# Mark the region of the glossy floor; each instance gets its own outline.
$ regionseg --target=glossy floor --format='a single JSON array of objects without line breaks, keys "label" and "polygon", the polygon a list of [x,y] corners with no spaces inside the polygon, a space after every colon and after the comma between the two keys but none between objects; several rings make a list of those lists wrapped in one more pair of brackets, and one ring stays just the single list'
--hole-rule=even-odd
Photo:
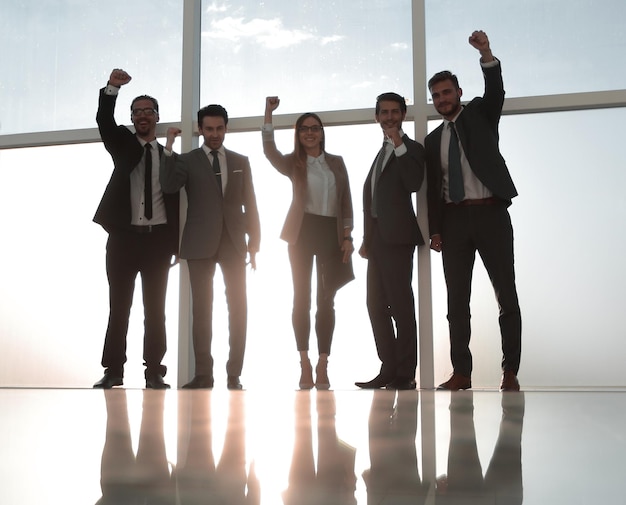
[{"label": "glossy floor", "polygon": [[106,390],[0,389],[0,503],[5,504],[229,504],[295,505],[392,504],[626,504],[624,480],[626,473],[626,391],[500,393],[493,391],[442,392],[424,391],[399,392],[350,390],[317,392],[254,390],[240,392],[124,389]]}]

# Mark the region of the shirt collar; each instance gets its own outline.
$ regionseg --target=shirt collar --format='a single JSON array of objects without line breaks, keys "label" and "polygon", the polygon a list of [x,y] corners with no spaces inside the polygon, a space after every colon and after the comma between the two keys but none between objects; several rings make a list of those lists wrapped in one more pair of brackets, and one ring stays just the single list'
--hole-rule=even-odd
[{"label": "shirt collar", "polygon": [[309,155],[307,155],[307,163],[312,163],[317,161],[318,163],[323,164],[325,161],[325,155],[323,151],[318,157],[314,157]]},{"label": "shirt collar", "polygon": [[[213,150],[211,149],[203,143],[201,147],[207,156],[209,156]],[[224,156],[225,156],[225,149],[223,145],[215,151],[219,152],[218,153]]]}]

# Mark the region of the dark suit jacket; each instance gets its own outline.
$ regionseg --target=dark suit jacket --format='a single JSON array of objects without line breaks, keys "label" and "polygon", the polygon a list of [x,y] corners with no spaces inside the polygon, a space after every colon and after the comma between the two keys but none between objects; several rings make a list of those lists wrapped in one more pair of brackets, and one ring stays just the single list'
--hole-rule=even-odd
[{"label": "dark suit jacket", "polygon": [[[101,137],[105,147],[112,157],[114,164],[114,169],[112,175],[93,219],[107,231],[130,229],[131,221],[130,176],[142,158],[144,150],[134,133],[124,126],[115,124],[114,111],[117,95],[105,95],[103,87],[100,91],[99,104],[96,119]],[[167,219],[167,238],[172,254],[176,254],[178,249],[179,223],[179,194],[175,193],[164,196]],[[163,147],[159,144],[160,160],[160,166],[164,163]]]},{"label": "dark suit jacket", "polygon": [[245,258],[248,248],[245,237],[247,233],[250,248],[258,251],[260,244],[260,222],[248,157],[226,149],[226,162],[228,173],[226,190],[223,197],[209,159],[202,148],[197,148],[186,154],[167,156],[165,163],[161,165],[160,181],[164,192],[175,192],[184,186],[186,190],[188,200],[187,215],[182,238],[180,254],[183,259],[206,259],[215,255],[219,246],[224,223],[239,254]]},{"label": "dark suit jacket", "polygon": [[[378,182],[377,197],[378,206],[377,211],[380,232],[382,237],[388,244],[403,245],[423,245],[424,241],[418,225],[410,194],[419,190],[424,178],[424,147],[404,134],[403,141],[407,148],[407,152],[398,158],[393,151],[382,172]],[[373,223],[371,212],[372,198],[371,180],[376,161],[375,159],[365,181],[363,193],[364,228],[364,245],[368,249]]]},{"label": "dark suit jacket", "polygon": [[[306,177],[299,178],[295,177],[296,157],[294,153],[283,155],[277,148],[274,140],[265,140],[263,144],[264,154],[273,166],[282,174],[288,177],[292,181],[293,189],[293,197],[281,234],[281,238],[290,244],[294,245],[297,241],[305,212],[306,199],[307,195]],[[344,233],[344,220],[349,220],[353,224],[353,211],[351,195],[347,170],[342,157],[324,152],[325,159],[335,178],[337,201],[337,237],[340,247],[343,241]]]},{"label": "dark suit jacket", "polygon": [[[492,67],[482,68],[485,79],[485,92],[483,96],[475,98],[465,106],[455,122],[460,141],[473,172],[484,185],[497,197],[509,202],[517,193],[504,159],[500,153],[498,144],[499,140],[498,127],[504,101],[504,91],[500,64]],[[444,204],[443,185],[443,173],[440,156],[442,124],[425,138],[426,162],[428,187],[427,191],[430,237],[441,232],[442,209]]]}]

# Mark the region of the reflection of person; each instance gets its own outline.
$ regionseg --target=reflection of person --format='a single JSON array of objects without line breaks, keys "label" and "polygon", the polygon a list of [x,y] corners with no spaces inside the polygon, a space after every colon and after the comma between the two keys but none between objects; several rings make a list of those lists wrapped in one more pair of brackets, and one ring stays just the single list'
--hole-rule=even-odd
[{"label": "reflection of person", "polygon": [[135,128],[135,134],[124,126],[118,126],[114,118],[114,109],[120,87],[132,79],[124,70],[114,69],[111,73],[107,86],[100,90],[99,106],[96,118],[102,140],[114,163],[113,172],[94,218],[109,234],[106,250],[106,268],[109,285],[110,310],[101,365],[106,368],[104,377],[94,384],[95,388],[109,388],[123,384],[124,366],[126,359],[126,341],[136,276],[141,273],[144,310],[144,358],[146,387],[160,389],[170,387],[163,381],[167,368],[161,363],[166,351],[165,305],[168,274],[172,257],[178,251],[178,194],[162,195],[158,176],[164,148],[156,142],[156,125],[159,120],[157,99],[144,95],[136,97],[131,104],[131,119]]},{"label": "reflection of person", "polygon": [[179,430],[178,450],[179,454],[175,476],[176,484],[181,505],[208,505],[212,504],[255,505],[260,504],[260,485],[252,462],[246,476],[245,424],[244,397],[236,393],[229,397],[229,411],[223,448],[217,468],[213,455],[212,430],[210,409],[211,405],[211,394],[194,394],[179,397],[179,421],[181,426],[190,428]]},{"label": "reflection of person", "polygon": [[469,499],[477,503],[491,503],[511,505],[520,505],[523,501],[523,491],[521,453],[521,443],[525,403],[524,394],[503,394],[501,402],[502,406],[502,415],[498,437],[488,468],[483,479],[482,469],[478,454],[473,414],[474,410],[472,391],[464,391],[451,394],[450,411],[450,440],[448,457],[447,474],[437,478],[436,502],[450,505],[467,503]]},{"label": "reflection of person", "polygon": [[417,221],[411,198],[412,193],[418,191],[423,181],[424,173],[424,150],[422,145],[410,139],[402,130],[402,122],[406,116],[407,107],[405,99],[396,93],[384,93],[376,98],[376,121],[380,124],[384,138],[383,146],[371,167],[364,186],[364,241],[358,253],[368,260],[367,279],[367,306],[379,359],[382,363],[379,374],[371,381],[355,383],[362,388],[378,388],[386,386],[393,389],[414,389],[417,360],[417,334],[414,297],[412,287],[413,257],[416,246],[424,243]]},{"label": "reflection of person", "polygon": [[[507,208],[517,193],[498,145],[498,127],[504,100],[504,93],[500,62],[493,56],[487,36],[483,31],[476,31],[468,38],[471,45],[479,50],[485,82],[485,94],[465,106],[461,105],[462,90],[455,75],[447,71],[437,73],[430,79],[428,84],[436,110],[443,116],[444,122],[425,138],[428,178],[428,202],[431,249],[442,252],[444,271],[448,293],[448,315],[453,373],[450,379],[438,387],[442,389],[457,390],[471,388],[472,356],[469,348],[470,336],[470,300],[472,273],[476,250],[480,255],[493,285],[500,311],[499,319],[503,354],[501,390],[519,390],[517,375],[520,363],[521,343],[521,318],[515,282],[512,224]],[[450,138],[457,138],[457,142],[451,142]]]},{"label": "reflection of person", "polygon": [[[342,158],[325,152],[325,136],[321,119],[314,113],[305,113],[296,120],[294,151],[285,156],[275,147],[272,114],[279,104],[279,97],[267,97],[263,130],[263,146],[266,157],[279,172],[291,179],[293,187],[293,199],[280,237],[289,243],[288,250],[293,279],[294,295],[292,321],[301,364],[300,389],[311,389],[314,385],[319,389],[328,389],[330,385],[327,372],[327,364],[335,323],[334,300],[337,288],[351,278],[352,270],[350,259],[353,249],[351,231],[353,227],[353,210],[347,170]],[[313,382],[312,366],[308,356],[310,327],[311,280],[314,257],[316,262],[317,280],[317,309],[315,321],[319,358],[316,368],[316,378]]]},{"label": "reflection of person", "polygon": [[174,490],[166,454],[163,427],[163,418],[165,393],[144,391],[141,424],[137,454],[135,458],[133,453],[126,395],[125,391],[105,391],[105,397],[107,416],[105,444],[103,450],[101,462],[101,481],[102,497],[96,505],[114,505],[144,503],[171,505],[175,503]]},{"label": "reflection of person", "polygon": [[[311,411],[311,392],[297,392],[295,399],[295,430],[294,445],[289,475],[289,487],[282,494],[284,505],[300,505],[330,503],[338,505],[357,505],[354,494],[356,487],[356,477],[354,473],[355,449],[344,443],[337,437],[335,421],[335,398],[333,392],[318,392],[316,399],[317,421],[317,458],[314,456]],[[317,459],[317,469],[314,460]]]},{"label": "reflection of person", "polygon": [[409,503],[413,505],[424,503],[427,490],[423,485],[419,474],[416,448],[418,391],[374,391],[368,424],[369,434],[370,467],[362,474],[367,488],[367,504],[392,503]]},{"label": "reflection of person", "polygon": [[241,389],[240,375],[242,370],[245,349],[247,325],[246,272],[246,257],[249,252],[251,266],[255,268],[255,256],[260,244],[260,224],[249,161],[247,157],[224,148],[223,143],[227,130],[228,118],[227,111],[220,105],[210,105],[198,110],[198,128],[205,141],[201,147],[182,155],[171,154],[173,143],[180,130],[173,128],[168,129],[166,151],[166,161],[161,172],[161,184],[165,192],[175,192],[185,186],[188,199],[187,217],[181,241],[180,254],[188,263],[193,303],[193,319],[192,328],[195,359],[195,377],[182,388],[213,388],[213,359],[211,353],[212,331],[213,282],[217,263],[221,268],[224,278],[229,315],[230,351],[227,365],[227,388]]}]

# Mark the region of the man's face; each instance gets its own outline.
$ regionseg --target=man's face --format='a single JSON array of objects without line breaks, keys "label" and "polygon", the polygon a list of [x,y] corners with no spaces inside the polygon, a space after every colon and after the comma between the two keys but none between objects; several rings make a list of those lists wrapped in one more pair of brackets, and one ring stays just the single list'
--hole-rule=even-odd
[{"label": "man's face", "polygon": [[454,118],[461,108],[461,103],[462,89],[455,87],[453,82],[450,79],[434,84],[430,91],[432,96],[433,104],[438,113],[448,120]]},{"label": "man's face", "polygon": [[393,100],[389,101],[383,100],[379,102],[379,111],[376,115],[376,120],[381,126],[384,129],[394,128],[401,129],[402,123],[406,116],[406,112],[403,112],[399,103]]},{"label": "man's face", "polygon": [[131,113],[131,120],[138,136],[147,140],[151,140],[154,138],[156,130],[156,125],[159,120],[159,113],[154,109],[154,105],[152,101],[148,99],[141,99],[134,102]]},{"label": "man's face", "polygon": [[205,145],[212,150],[217,150],[222,146],[227,130],[227,128],[223,117],[219,116],[206,116],[202,118],[202,123],[199,127],[199,133],[203,136]]}]

